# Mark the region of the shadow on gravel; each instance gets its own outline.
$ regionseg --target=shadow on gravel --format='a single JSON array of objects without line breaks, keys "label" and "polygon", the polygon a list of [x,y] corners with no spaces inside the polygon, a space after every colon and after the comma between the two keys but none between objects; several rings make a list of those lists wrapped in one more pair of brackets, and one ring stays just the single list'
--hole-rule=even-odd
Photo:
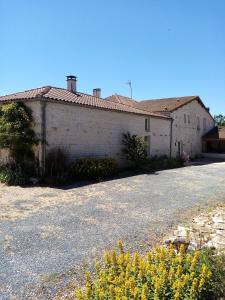
[{"label": "shadow on gravel", "polygon": [[120,179],[134,177],[134,176],[143,175],[158,175],[158,173],[157,172],[153,172],[135,171],[124,171],[112,177],[107,178],[100,180],[96,180],[80,181],[61,186],[54,186],[54,188],[63,190],[67,190],[81,187],[99,183],[102,182],[106,182]]},{"label": "shadow on gravel", "polygon": [[[149,176],[158,175],[158,171],[164,171],[162,170],[152,171],[138,170],[125,170],[120,172],[116,175],[112,177],[107,178],[100,180],[91,180],[81,181],[71,182],[67,184],[58,185],[54,184],[40,184],[28,186],[24,186],[24,188],[32,188],[36,186],[37,187],[48,187],[61,190],[68,190],[86,186],[96,184],[102,182],[106,182],[110,181],[115,180],[132,177],[140,175],[151,175]],[[225,162],[225,161],[220,160],[216,159],[211,159],[211,160],[201,158],[203,159],[197,159],[191,162],[188,166],[193,166],[193,167],[197,166],[210,165],[208,164],[220,163]]]},{"label": "shadow on gravel", "polygon": [[199,166],[212,164],[217,163],[224,163],[225,161],[220,159],[213,159],[201,158],[203,159],[198,159],[194,160],[191,164],[193,166]]}]

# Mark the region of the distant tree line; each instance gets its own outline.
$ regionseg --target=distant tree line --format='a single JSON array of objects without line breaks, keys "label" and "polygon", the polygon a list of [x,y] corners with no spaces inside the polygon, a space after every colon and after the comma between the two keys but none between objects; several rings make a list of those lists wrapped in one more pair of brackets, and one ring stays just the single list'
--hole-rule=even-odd
[{"label": "distant tree line", "polygon": [[219,114],[220,115],[215,115],[214,118],[217,126],[225,126],[225,115]]}]

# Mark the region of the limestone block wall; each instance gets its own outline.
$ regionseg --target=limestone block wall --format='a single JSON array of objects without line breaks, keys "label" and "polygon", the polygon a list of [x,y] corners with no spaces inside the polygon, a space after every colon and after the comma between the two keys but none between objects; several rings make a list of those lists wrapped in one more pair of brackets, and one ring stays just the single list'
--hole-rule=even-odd
[{"label": "limestone block wall", "polygon": [[155,156],[159,157],[165,155],[169,157],[170,155],[170,120],[166,119],[155,118],[151,118],[150,125],[150,156]]},{"label": "limestone block wall", "polygon": [[119,162],[123,162],[123,156],[121,152],[122,146],[122,134],[128,131],[132,134],[144,136],[150,136],[149,140],[150,144],[150,155],[156,155],[169,154],[169,131],[170,121],[156,118],[150,118],[150,132],[145,132],[145,116],[119,112],[103,110],[56,102],[48,102],[46,105],[46,126],[47,148],[48,151],[53,148],[60,148],[65,151],[70,161],[74,160],[81,157],[115,157]]},{"label": "limestone block wall", "polygon": [[207,111],[196,101],[192,101],[192,102],[188,104],[183,106],[175,111],[171,115],[174,119],[173,123],[172,144],[172,156],[177,156],[179,151],[179,143],[180,141],[180,146],[188,154],[193,157],[201,153],[202,151],[202,136],[214,127],[214,121]]},{"label": "limestone block wall", "polygon": [[[24,104],[29,107],[32,111],[32,113],[34,124],[34,130],[38,138],[41,139],[41,128],[42,124],[41,111],[41,102],[36,100],[34,101],[28,100],[30,101],[25,101]],[[41,146],[40,144],[36,146],[35,145],[34,150],[35,154],[37,158],[41,161]]]}]

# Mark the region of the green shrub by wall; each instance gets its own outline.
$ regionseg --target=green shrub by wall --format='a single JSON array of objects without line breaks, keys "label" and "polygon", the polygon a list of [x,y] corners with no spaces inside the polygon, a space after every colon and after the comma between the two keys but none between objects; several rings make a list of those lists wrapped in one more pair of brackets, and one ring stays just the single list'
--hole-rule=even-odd
[{"label": "green shrub by wall", "polygon": [[98,158],[100,159],[92,158],[86,158],[78,160],[74,163],[73,163],[70,169],[70,173],[72,178],[79,179],[87,180],[88,179],[100,179],[104,178],[109,177],[117,173],[118,167],[116,160],[112,158]]},{"label": "green shrub by wall", "polygon": [[17,166],[14,164],[10,165],[0,166],[0,182],[9,185],[18,185],[22,186],[28,184],[29,182],[30,172],[31,171],[24,168],[26,167]]}]

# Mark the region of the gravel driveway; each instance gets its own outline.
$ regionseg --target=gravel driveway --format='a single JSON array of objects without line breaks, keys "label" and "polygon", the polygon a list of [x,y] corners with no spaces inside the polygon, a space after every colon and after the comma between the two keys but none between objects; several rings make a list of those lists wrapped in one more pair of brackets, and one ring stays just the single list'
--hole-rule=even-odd
[{"label": "gravel driveway", "polygon": [[116,243],[117,239],[125,240],[128,246],[135,243],[141,244],[149,241],[154,236],[166,231],[170,225],[181,221],[186,211],[196,206],[218,201],[225,201],[225,163],[214,163],[200,166],[193,166],[180,169],[161,171],[156,174],[140,175],[85,186],[77,188],[61,189],[37,187],[27,188],[0,186],[0,299],[10,299],[15,295],[19,299],[30,299],[28,295],[32,295],[33,287],[43,282],[48,275],[66,272],[73,266],[77,266],[106,247]]}]

